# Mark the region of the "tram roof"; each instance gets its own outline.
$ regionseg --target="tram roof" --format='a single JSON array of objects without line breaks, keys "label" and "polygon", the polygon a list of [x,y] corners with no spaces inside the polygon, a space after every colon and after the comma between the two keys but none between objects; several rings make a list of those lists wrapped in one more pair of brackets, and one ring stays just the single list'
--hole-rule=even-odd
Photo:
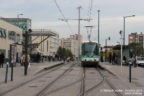
[{"label": "tram roof", "polygon": [[93,41],[84,41],[81,43],[97,43],[99,42]]}]

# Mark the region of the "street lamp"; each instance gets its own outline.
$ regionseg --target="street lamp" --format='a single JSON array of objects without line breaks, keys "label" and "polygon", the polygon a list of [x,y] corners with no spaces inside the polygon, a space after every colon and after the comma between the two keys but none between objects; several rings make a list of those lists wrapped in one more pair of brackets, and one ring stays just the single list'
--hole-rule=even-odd
[{"label": "street lamp", "polygon": [[122,31],[120,29],[120,32],[119,32],[121,36],[120,38],[121,44],[121,73],[122,71],[122,39],[123,41],[122,35]]},{"label": "street lamp", "polygon": [[135,17],[135,15],[130,15],[132,16],[123,16],[124,21],[123,28],[123,45],[125,45],[125,19],[131,17]]},{"label": "street lamp", "polygon": [[110,37],[108,37],[107,39],[106,37],[105,43],[106,47],[105,54],[105,62],[107,58],[107,57],[106,53],[107,55],[107,40],[110,40]]},{"label": "street lamp", "polygon": [[19,18],[20,15],[23,16],[21,15],[25,15],[21,13],[21,14],[17,14],[17,18]]},{"label": "street lamp", "polygon": [[100,44],[100,38],[99,40],[100,37],[100,33],[99,35],[100,31],[99,33],[100,29],[100,10],[97,10],[98,14],[98,44]]}]

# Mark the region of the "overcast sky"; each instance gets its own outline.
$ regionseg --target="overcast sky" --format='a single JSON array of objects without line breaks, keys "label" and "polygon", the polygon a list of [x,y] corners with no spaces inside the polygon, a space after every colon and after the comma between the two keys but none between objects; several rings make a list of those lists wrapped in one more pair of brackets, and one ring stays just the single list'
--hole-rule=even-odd
[{"label": "overcast sky", "polygon": [[[97,40],[97,10],[101,10],[100,15],[100,42],[105,45],[105,39],[109,37],[110,35],[111,39],[108,43],[109,44],[113,44],[113,45],[120,41],[120,36],[118,31],[123,30],[123,16],[137,15],[136,16],[136,17],[126,19],[126,45],[128,41],[128,34],[132,33],[133,32],[139,32],[137,33],[143,32],[144,34],[144,0],[57,0],[57,4],[58,4],[62,12],[67,19],[77,19],[78,17],[78,12],[77,8],[78,6],[82,6],[81,13],[81,18],[88,18],[89,14],[89,6],[91,1],[93,2],[92,5],[91,13],[92,15],[91,16],[93,20],[89,23],[85,21],[81,21],[81,33],[83,36],[83,41],[87,40],[87,35],[86,28],[83,26],[91,25],[95,27],[92,29],[92,33],[91,40]],[[54,0],[0,0],[0,16],[13,18],[17,17],[17,14],[23,13],[24,15],[20,17],[33,19],[32,20],[32,28],[35,29],[39,29],[43,28],[46,29],[50,29],[59,33],[60,37],[66,37],[70,35],[70,34],[74,34],[78,32],[77,25],[77,21],[75,20],[69,20],[68,22],[70,26],[70,28],[66,22],[64,22],[57,19],[59,18],[63,18],[55,4]]]}]

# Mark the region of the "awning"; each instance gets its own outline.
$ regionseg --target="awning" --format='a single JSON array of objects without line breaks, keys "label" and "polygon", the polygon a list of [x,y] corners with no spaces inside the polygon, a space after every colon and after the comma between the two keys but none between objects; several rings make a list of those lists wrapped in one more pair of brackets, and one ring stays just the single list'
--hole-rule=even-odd
[{"label": "awning", "polygon": [[30,33],[29,34],[29,35],[34,36],[56,36],[57,34],[56,33],[51,31],[52,30],[46,30],[48,31],[44,30],[46,31],[33,31]]},{"label": "awning", "polygon": [[34,54],[41,53],[39,54],[43,55],[43,51],[42,53],[38,48],[34,48],[36,49],[33,49],[31,53]]}]

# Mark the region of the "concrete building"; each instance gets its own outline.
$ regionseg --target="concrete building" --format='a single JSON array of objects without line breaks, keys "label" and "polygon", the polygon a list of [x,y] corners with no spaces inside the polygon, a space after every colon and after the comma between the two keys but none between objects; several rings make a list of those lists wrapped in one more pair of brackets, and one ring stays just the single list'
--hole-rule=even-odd
[{"label": "concrete building", "polygon": [[0,18],[12,24],[17,26],[22,29],[23,32],[28,31],[26,30],[31,29],[31,19],[27,18]]},{"label": "concrete building", "polygon": [[[78,57],[78,48],[79,44],[78,39],[78,34],[74,34],[76,35],[70,35],[70,37],[68,38],[63,39],[65,38],[63,38],[59,40],[59,46],[61,46],[63,48],[70,50],[75,57]],[[82,40],[82,36],[80,34],[80,48],[81,46]]]},{"label": "concrete building", "polygon": [[[17,26],[22,29],[22,31],[24,34],[26,30],[27,32],[30,28],[31,30],[31,19],[27,18],[0,18],[2,19],[16,26]],[[32,43],[32,38],[30,35],[29,37],[28,40],[29,38],[28,42],[31,43]],[[23,40],[26,40],[25,39],[25,38],[23,35]],[[22,50],[23,50],[23,54],[24,52],[24,46]],[[31,50],[29,49],[28,49],[29,51]],[[23,41],[23,42],[24,42],[25,41]]]},{"label": "concrete building", "polygon": [[[53,31],[46,29],[33,29],[33,32],[51,32],[56,34],[56,36],[51,36],[47,38],[47,36],[32,36],[32,43],[34,44],[35,42],[36,46],[39,42],[40,44],[39,45],[39,46],[34,47],[33,50],[36,48],[38,49],[40,53],[47,57],[48,56],[54,56],[52,55],[56,54],[57,50],[59,46],[59,34]],[[40,43],[42,41],[44,40],[44,42]]]},{"label": "concrete building", "polygon": [[[18,27],[11,24],[7,22],[2,19],[0,19],[0,53],[4,53],[6,58],[9,58],[10,48],[10,44],[12,44],[16,42],[21,42],[22,38],[22,29],[18,28]],[[17,53],[20,54],[22,53],[22,46],[18,45],[20,46],[17,46]]]},{"label": "concrete building", "polygon": [[142,34],[132,33],[128,35],[130,36],[129,37],[128,44],[136,42],[134,43],[140,43],[141,47],[142,45],[144,49],[144,34],[140,33]]}]

